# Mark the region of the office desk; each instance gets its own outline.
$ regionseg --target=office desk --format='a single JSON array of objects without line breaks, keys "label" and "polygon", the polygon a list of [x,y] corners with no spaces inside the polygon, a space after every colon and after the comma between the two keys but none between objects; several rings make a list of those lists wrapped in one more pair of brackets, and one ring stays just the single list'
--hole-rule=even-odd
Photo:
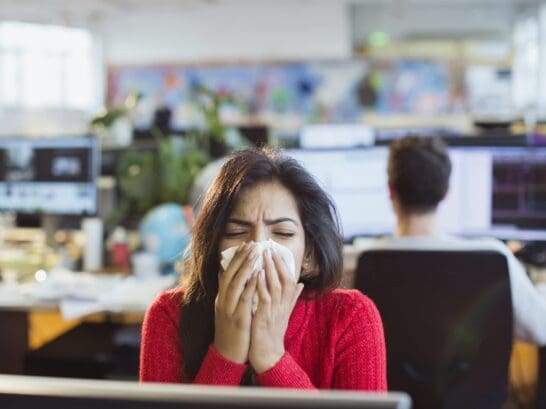
[{"label": "office desk", "polygon": [[539,372],[537,386],[538,395],[537,398],[537,408],[542,409],[546,409],[546,347],[541,347],[539,354]]},{"label": "office desk", "polygon": [[[44,280],[27,282],[23,284],[11,283],[0,286],[0,373],[21,374],[24,370],[24,357],[29,351],[38,347],[33,330],[42,324],[42,332],[50,332],[35,316],[41,314],[50,320],[58,330],[56,336],[84,322],[117,324],[140,323],[148,306],[160,291],[174,286],[178,278],[174,275],[164,276],[140,277],[111,274],[91,274],[58,269],[50,272]],[[65,319],[52,320],[51,317],[60,316],[60,311]],[[53,338],[42,334],[40,338]]]},{"label": "office desk", "polygon": [[57,303],[49,302],[20,302],[0,305],[0,374],[23,374],[25,370],[25,360],[28,353],[32,350],[31,335],[33,329],[36,324],[33,319],[34,315],[44,314],[60,318],[52,321],[58,326],[56,336],[85,322],[97,323],[106,322],[110,323],[129,324],[141,323],[146,308],[127,308],[123,310],[109,311],[91,314],[83,318],[67,321],[62,325],[58,325],[62,321]]},{"label": "office desk", "polygon": [[54,311],[58,307],[54,304],[44,303],[40,306],[35,303],[18,302],[0,305],[0,373],[11,374],[22,374],[24,369],[24,359],[29,347],[29,314],[31,310]]}]

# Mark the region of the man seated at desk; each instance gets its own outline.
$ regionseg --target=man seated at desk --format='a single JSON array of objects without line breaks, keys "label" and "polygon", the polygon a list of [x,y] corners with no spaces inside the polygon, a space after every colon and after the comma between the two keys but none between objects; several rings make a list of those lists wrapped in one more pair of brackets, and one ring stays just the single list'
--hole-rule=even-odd
[{"label": "man seated at desk", "polygon": [[428,138],[406,137],[392,143],[389,154],[388,167],[388,178],[390,197],[397,220],[396,234],[393,238],[378,240],[371,246],[375,249],[426,249],[449,250],[489,250],[498,251],[505,255],[508,263],[512,297],[515,338],[542,346],[546,345],[546,300],[537,291],[528,277],[523,266],[503,243],[494,239],[463,239],[443,234],[437,228],[437,208],[448,192],[451,163],[445,144],[440,139]]}]

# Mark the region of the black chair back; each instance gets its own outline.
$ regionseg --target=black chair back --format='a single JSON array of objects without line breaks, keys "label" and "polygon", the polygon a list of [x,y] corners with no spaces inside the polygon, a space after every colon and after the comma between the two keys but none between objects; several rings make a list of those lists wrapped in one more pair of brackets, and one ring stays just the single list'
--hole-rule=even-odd
[{"label": "black chair back", "polygon": [[365,251],[359,258],[355,280],[356,287],[375,302],[383,320],[386,340],[389,389],[405,391],[411,395],[415,409],[454,408],[501,408],[507,397],[508,385],[508,371],[513,335],[511,293],[506,255],[494,251],[378,250]]}]

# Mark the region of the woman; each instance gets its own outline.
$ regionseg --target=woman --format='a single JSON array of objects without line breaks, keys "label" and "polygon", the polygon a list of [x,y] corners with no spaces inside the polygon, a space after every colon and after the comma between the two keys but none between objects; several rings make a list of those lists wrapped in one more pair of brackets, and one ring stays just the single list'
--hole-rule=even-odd
[{"label": "woman", "polygon": [[[245,150],[236,153],[225,163],[207,193],[194,227],[189,267],[191,272],[188,284],[161,294],[149,308],[143,324],[140,379],[145,382],[176,382],[227,385],[253,385],[294,388],[386,390],[386,354],[381,320],[373,303],[359,292],[352,290],[333,290],[339,282],[342,266],[342,244],[336,223],[334,205],[316,182],[298,162],[278,154],[262,150]],[[255,263],[260,256],[255,244],[270,239],[290,250],[294,259],[296,281],[291,278],[286,265],[276,251],[264,250],[263,269],[255,269]],[[237,253],[224,271],[220,265],[220,252],[238,245]],[[259,300],[255,314],[251,308],[256,293]]]}]

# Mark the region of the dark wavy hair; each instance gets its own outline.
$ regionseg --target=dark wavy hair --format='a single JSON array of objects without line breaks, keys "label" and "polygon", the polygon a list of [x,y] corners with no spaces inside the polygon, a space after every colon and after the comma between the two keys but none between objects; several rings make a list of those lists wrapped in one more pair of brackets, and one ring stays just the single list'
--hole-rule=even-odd
[{"label": "dark wavy hair", "polygon": [[[181,350],[184,361],[183,366],[183,376],[185,380],[193,380],[198,372],[209,347],[214,338],[214,329],[215,299],[218,289],[218,273],[220,269],[219,243],[223,236],[228,219],[235,207],[242,191],[263,182],[277,182],[289,190],[296,200],[305,235],[306,252],[314,257],[315,271],[300,277],[300,282],[305,283],[305,294],[318,296],[338,286],[342,270],[342,243],[337,215],[333,202],[301,164],[279,152],[263,149],[248,149],[235,152],[223,166],[205,195],[201,209],[195,221],[192,236],[191,250],[187,265],[190,272],[181,306],[181,324],[180,328]],[[243,378],[241,384],[252,384],[254,379],[250,369]]]},{"label": "dark wavy hair", "polygon": [[388,165],[388,177],[389,183],[396,192],[398,201],[404,210],[414,213],[427,213],[436,209],[439,203],[447,193],[451,171],[451,163],[445,143],[439,138],[409,136],[395,141],[390,146]]}]

